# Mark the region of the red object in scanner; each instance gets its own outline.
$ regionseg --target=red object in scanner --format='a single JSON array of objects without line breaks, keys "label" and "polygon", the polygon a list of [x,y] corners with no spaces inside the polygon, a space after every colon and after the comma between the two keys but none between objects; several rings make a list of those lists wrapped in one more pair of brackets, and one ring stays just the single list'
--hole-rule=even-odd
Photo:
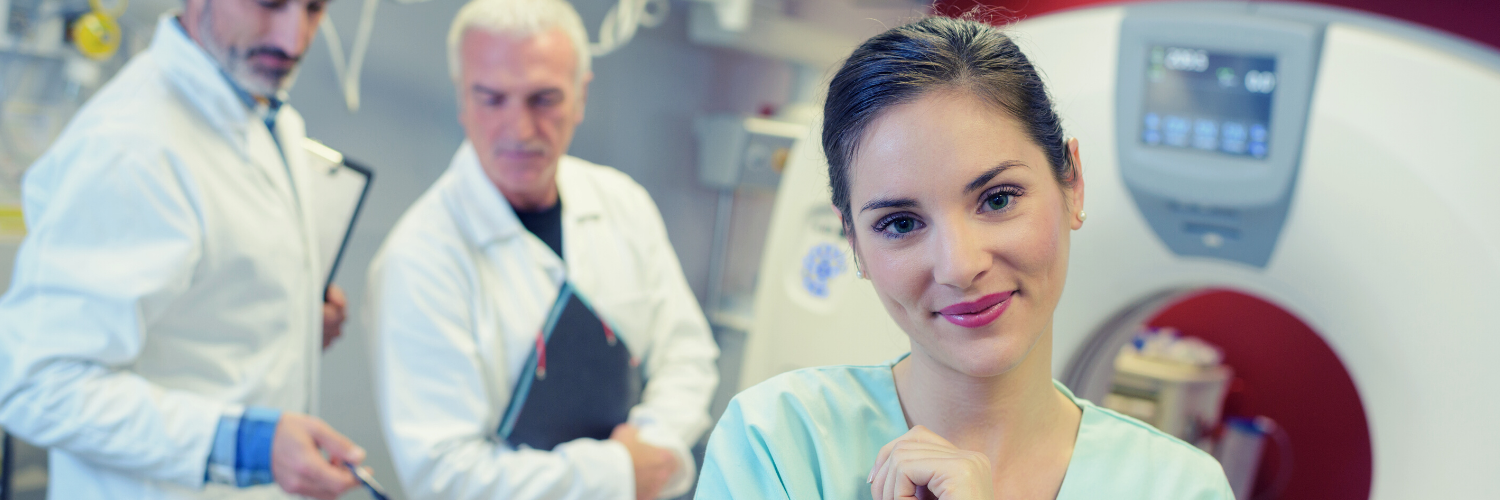
[{"label": "red object in scanner", "polygon": [[[1373,462],[1368,422],[1355,384],[1334,350],[1312,329],[1292,314],[1262,299],[1235,291],[1213,290],[1187,298],[1160,311],[1147,325],[1154,328],[1173,327],[1186,336],[1198,337],[1223,349],[1225,363],[1233,368],[1236,376],[1225,404],[1224,415],[1264,415],[1275,421],[1289,436],[1293,467],[1281,500],[1368,500],[1372,486]],[[1255,492],[1265,491],[1277,478],[1281,452],[1268,440],[1255,483]]]}]

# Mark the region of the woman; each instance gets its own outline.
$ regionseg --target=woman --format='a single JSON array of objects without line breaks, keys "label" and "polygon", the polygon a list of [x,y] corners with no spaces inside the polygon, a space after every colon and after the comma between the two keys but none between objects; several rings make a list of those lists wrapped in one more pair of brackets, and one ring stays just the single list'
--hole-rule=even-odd
[{"label": "woman", "polygon": [[821,367],[783,374],[738,394],[713,432],[698,489],[698,498],[859,498],[896,499],[1092,498],[1233,499],[1220,465],[1205,453],[1142,423],[1079,399],[1052,378],[1052,319],[1066,276],[1070,232],[1084,225],[1084,187],[1076,139],[1067,141],[1044,87],[1028,60],[1000,30],[979,22],[934,17],[878,35],[857,49],[833,79],[826,106],[823,136],[835,206],[841,215],[860,276],[870,280],[888,313],[910,337],[911,353],[883,365]]}]

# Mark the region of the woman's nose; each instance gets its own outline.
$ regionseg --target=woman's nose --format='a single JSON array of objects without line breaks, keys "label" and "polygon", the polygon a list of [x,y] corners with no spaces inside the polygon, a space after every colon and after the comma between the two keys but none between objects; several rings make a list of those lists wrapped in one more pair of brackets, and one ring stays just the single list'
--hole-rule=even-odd
[{"label": "woman's nose", "polygon": [[962,290],[970,288],[993,264],[993,256],[983,248],[977,234],[977,230],[965,221],[955,220],[936,228],[933,273],[934,280],[939,284],[953,287]]}]

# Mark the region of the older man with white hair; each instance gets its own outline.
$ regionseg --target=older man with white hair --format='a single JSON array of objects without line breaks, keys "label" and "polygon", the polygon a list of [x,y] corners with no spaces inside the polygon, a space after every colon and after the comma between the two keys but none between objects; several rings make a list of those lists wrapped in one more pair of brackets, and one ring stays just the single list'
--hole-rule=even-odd
[{"label": "older man with white hair", "polygon": [[375,377],[381,416],[401,482],[413,499],[651,499],[681,495],[690,488],[697,471],[690,449],[709,425],[707,407],[717,382],[716,349],[706,322],[684,278],[659,213],[646,191],[622,172],[565,155],[574,130],[582,120],[591,74],[587,38],[577,13],[563,0],[475,0],[461,9],[449,33],[450,68],[459,95],[460,119],[467,136],[444,175],[404,214],[372,264],[370,281],[377,339]]}]

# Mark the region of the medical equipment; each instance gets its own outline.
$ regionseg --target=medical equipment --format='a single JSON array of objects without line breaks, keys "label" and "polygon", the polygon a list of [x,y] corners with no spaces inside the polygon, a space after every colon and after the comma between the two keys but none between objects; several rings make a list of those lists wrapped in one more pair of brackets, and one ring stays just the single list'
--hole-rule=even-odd
[{"label": "medical equipment", "polygon": [[83,101],[111,74],[123,64],[123,58],[115,57],[118,49],[131,39],[133,25],[119,21],[128,3],[124,0],[110,2],[95,0],[87,1],[88,9],[79,11],[76,1],[52,0],[0,0],[0,71],[0,239],[19,237],[20,233],[4,212],[10,207],[18,207],[20,198],[19,184],[22,173],[47,147]]},{"label": "medical equipment", "polygon": [[[742,334],[749,329],[754,294],[757,254],[746,255],[763,245],[764,240],[737,241],[731,246],[731,239],[763,234],[767,215],[765,210],[754,210],[760,206],[768,207],[795,142],[810,137],[807,125],[792,122],[727,114],[703,116],[694,122],[698,142],[698,174],[700,183],[719,192],[710,258],[710,278],[704,308],[710,323],[720,328],[730,328]],[[737,213],[736,205],[743,207]]]},{"label": "medical equipment", "polygon": [[[358,111],[360,104],[360,76],[372,33],[377,8],[380,0],[365,0],[361,12],[360,19],[349,57],[345,57],[342,43],[330,14],[323,16],[320,24],[333,64],[335,74],[345,98],[346,107],[351,112]],[[395,0],[403,4],[424,2],[429,0]]]},{"label": "medical equipment", "polygon": [[1143,331],[1119,352],[1114,361],[1115,375],[1101,405],[1149,423],[1163,431],[1209,451],[1213,444],[1209,438],[1219,422],[1227,388],[1233,374],[1231,367],[1221,364],[1221,356],[1214,347],[1194,337],[1179,337],[1174,330]]},{"label": "medical equipment", "polygon": [[[1274,421],[1264,416],[1251,418],[1233,417],[1225,419],[1222,430],[1223,434],[1217,440],[1213,454],[1222,466],[1236,498],[1243,500],[1254,498],[1278,498],[1285,489],[1292,467],[1289,439]],[[1267,440],[1281,452],[1281,466],[1276,475],[1276,479],[1263,493],[1252,495],[1262,455],[1266,448]]]},{"label": "medical equipment", "polygon": [[[1265,2],[1166,3],[1082,9],[1033,18],[1007,28],[1047,80],[1068,132],[1081,139],[1089,219],[1073,236],[1067,287],[1054,317],[1054,374],[1081,396],[1100,403],[1114,385],[1117,355],[1142,327],[1174,326],[1223,346],[1226,361],[1246,382],[1239,415],[1267,414],[1284,427],[1297,462],[1283,498],[1478,498],[1500,490],[1492,450],[1500,433],[1486,418],[1500,409],[1488,395],[1500,369],[1489,357],[1500,348],[1500,225],[1500,202],[1487,191],[1500,183],[1494,159],[1500,156],[1500,53],[1440,33],[1348,10]],[[825,163],[816,142],[796,145],[778,194],[757,290],[756,315],[747,340],[741,388],[790,369],[837,363],[877,363],[908,349],[908,340],[889,318],[869,285],[846,272],[808,283],[802,279],[828,247],[849,252],[829,203]],[[1262,487],[1275,471],[1262,466]]]},{"label": "medical equipment", "polygon": [[591,53],[596,57],[606,55],[623,46],[631,40],[640,27],[658,27],[669,15],[670,3],[665,0],[621,0],[614,6],[609,9],[599,29],[598,41],[590,46]]},{"label": "medical equipment", "polygon": [[[346,59],[343,45],[331,16],[324,16],[320,23],[340,86],[345,98],[346,108],[351,112],[357,112],[360,106],[360,77],[372,34],[375,16],[380,0],[365,0],[350,51]],[[596,57],[606,55],[627,44],[641,27],[655,27],[664,22],[669,13],[670,3],[665,0],[620,0],[607,13],[599,29],[598,42],[590,45],[590,52]],[[695,0],[712,6],[718,24],[728,30],[742,30],[749,23],[752,0]],[[431,0],[393,0],[402,4],[424,3]]]},{"label": "medical equipment", "polygon": [[69,31],[72,41],[81,53],[90,59],[97,61],[109,60],[117,52],[121,44],[123,35],[121,27],[117,20],[125,11],[128,6],[128,0],[120,0],[117,5],[106,7],[101,0],[90,0],[91,11],[82,14],[72,21]]}]

